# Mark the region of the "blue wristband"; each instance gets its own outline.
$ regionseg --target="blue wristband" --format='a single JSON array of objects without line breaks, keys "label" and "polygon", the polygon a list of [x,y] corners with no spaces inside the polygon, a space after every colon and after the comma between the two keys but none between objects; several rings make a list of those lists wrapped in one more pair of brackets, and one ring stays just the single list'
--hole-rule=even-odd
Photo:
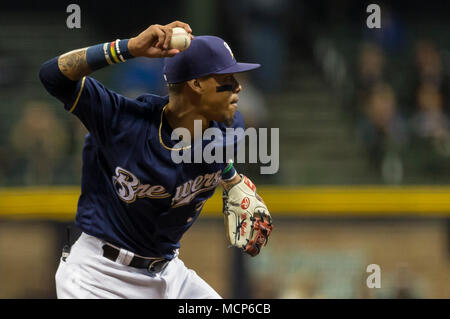
[{"label": "blue wristband", "polygon": [[95,71],[108,65],[109,65],[105,57],[104,51],[103,46],[104,48],[104,44],[100,44],[89,47],[86,52],[86,59],[87,63],[91,70]]},{"label": "blue wristband", "polygon": [[123,39],[125,40],[120,40],[118,47],[119,47],[120,53],[125,60],[130,59],[135,57],[129,52],[128,45],[129,39]]},{"label": "blue wristband", "polygon": [[133,58],[128,49],[128,43],[129,39],[122,40],[118,39],[114,41],[109,43],[108,42],[101,44],[95,45],[88,48],[86,54],[86,60],[91,70],[95,71],[106,66],[118,63],[124,62],[128,59]]}]

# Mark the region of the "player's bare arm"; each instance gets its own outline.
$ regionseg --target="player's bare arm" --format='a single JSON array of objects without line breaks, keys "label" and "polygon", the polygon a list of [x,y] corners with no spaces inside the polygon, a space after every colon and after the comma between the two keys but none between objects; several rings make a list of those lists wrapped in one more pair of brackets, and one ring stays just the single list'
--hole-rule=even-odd
[{"label": "player's bare arm", "polygon": [[[131,55],[135,57],[142,57],[155,58],[170,57],[180,52],[178,49],[170,49],[169,46],[172,35],[172,28],[179,27],[184,28],[193,39],[192,30],[188,24],[179,21],[175,21],[166,25],[156,24],[152,25],[135,37],[130,38],[128,45],[128,49]],[[76,81],[94,72],[88,64],[87,53],[88,48],[82,48],[65,53],[58,58],[58,66],[61,72],[71,80]]]},{"label": "player's bare arm", "polygon": [[62,73],[70,79],[76,81],[80,79],[84,76],[89,75],[92,71],[87,63],[86,54],[87,48],[71,51],[60,56],[58,60],[58,66]]}]

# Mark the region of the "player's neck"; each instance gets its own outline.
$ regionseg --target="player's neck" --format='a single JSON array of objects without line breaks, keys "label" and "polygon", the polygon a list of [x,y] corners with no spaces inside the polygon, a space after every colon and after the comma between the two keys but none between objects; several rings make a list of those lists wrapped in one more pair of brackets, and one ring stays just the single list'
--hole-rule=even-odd
[{"label": "player's neck", "polygon": [[198,107],[197,107],[185,99],[181,96],[173,99],[171,96],[169,103],[165,109],[164,115],[172,129],[182,127],[188,129],[192,137],[194,137],[194,120],[202,120],[202,134],[209,126],[209,120],[203,115],[198,112]]}]

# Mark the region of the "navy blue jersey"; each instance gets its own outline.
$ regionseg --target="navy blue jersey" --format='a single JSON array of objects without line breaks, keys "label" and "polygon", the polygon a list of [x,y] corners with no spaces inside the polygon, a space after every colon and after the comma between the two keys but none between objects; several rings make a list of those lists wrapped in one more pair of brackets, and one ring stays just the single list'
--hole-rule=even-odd
[{"label": "navy blue jersey", "polygon": [[[108,89],[91,77],[86,77],[76,83],[76,89],[67,92],[65,97],[57,97],[65,103],[65,108],[78,117],[88,130],[83,150],[82,184],[76,217],[76,224],[82,231],[143,256],[172,258],[182,236],[196,220],[206,200],[212,196],[227,163],[185,163],[177,164],[172,161],[171,152],[159,142],[159,130],[162,109],[168,102],[168,97],[146,94],[135,99],[127,98]],[[160,135],[165,145],[170,147],[178,143],[170,139],[171,129],[164,116]],[[236,110],[233,124],[234,128],[244,128],[243,116]],[[209,125],[225,131],[225,124],[212,121]]]}]

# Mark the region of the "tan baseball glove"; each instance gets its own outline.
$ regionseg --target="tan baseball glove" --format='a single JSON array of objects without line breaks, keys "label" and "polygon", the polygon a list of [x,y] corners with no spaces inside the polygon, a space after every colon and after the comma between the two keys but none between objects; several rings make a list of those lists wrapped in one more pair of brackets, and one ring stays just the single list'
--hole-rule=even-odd
[{"label": "tan baseball glove", "polygon": [[223,210],[225,221],[225,225],[227,237],[231,245],[240,248],[246,253],[252,256],[258,255],[262,247],[266,245],[269,237],[273,228],[271,216],[266,206],[260,197],[256,194],[256,186],[245,176],[241,174],[241,181],[233,186],[227,191],[223,190]]}]

